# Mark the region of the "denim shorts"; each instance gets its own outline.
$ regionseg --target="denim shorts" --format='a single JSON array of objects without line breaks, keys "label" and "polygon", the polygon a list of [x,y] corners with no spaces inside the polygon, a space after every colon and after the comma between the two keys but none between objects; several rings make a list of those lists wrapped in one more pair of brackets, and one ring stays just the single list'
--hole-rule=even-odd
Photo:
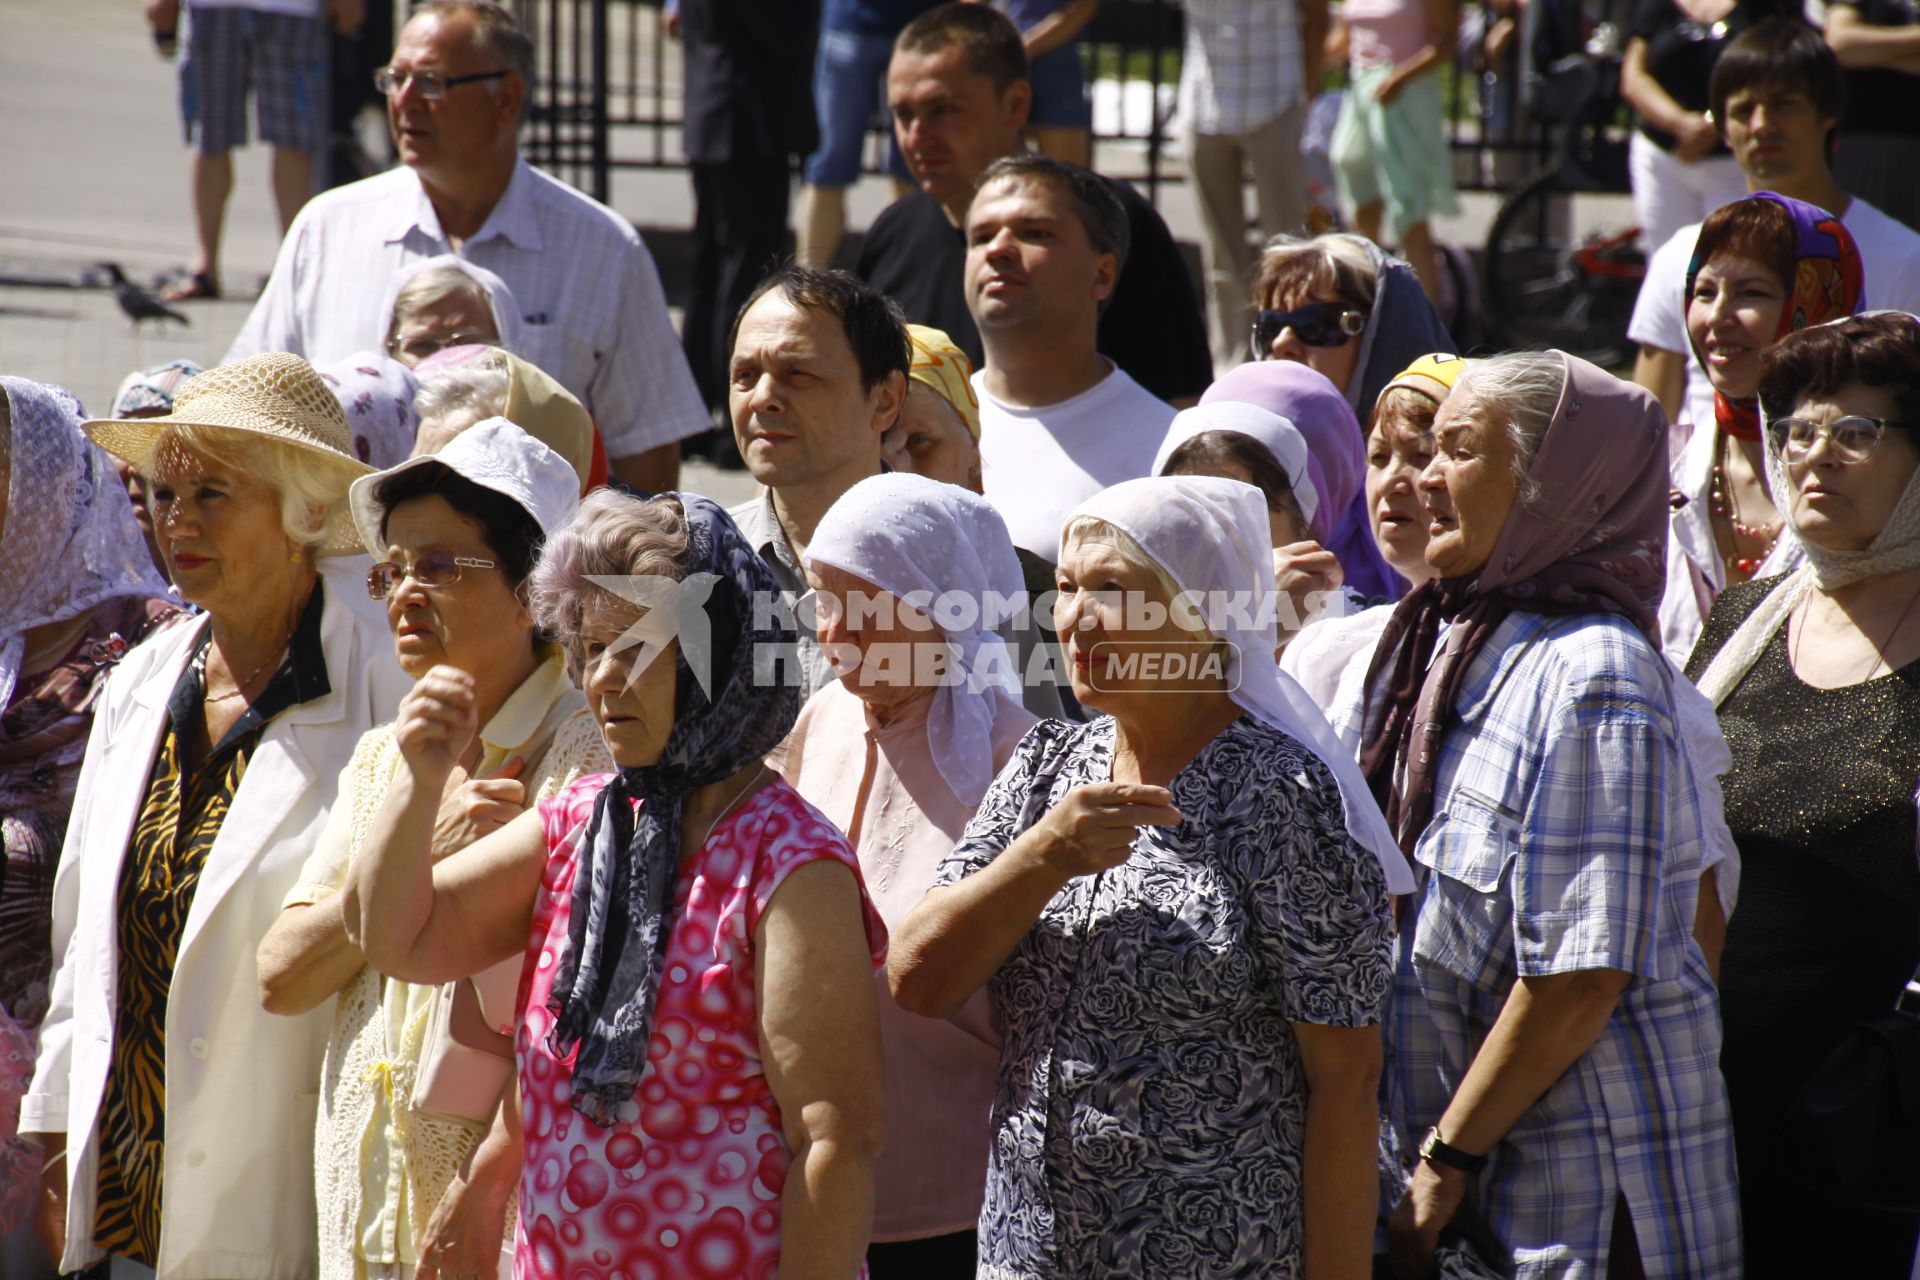
[{"label": "denim shorts", "polygon": [[[820,133],[820,147],[805,160],[803,175],[807,185],[834,188],[851,186],[859,177],[865,139],[878,107],[884,106],[883,82],[893,46],[892,36],[859,34],[828,29],[820,33],[815,60],[813,94]],[[889,172],[902,181],[911,181],[911,174],[889,130]]]},{"label": "denim shorts", "polygon": [[1032,103],[1029,125],[1045,128],[1091,128],[1092,113],[1082,59],[1083,42],[1076,39],[1068,44],[1031,60],[1029,77],[1032,89]]},{"label": "denim shorts", "polygon": [[271,146],[313,155],[323,149],[329,126],[328,106],[330,35],[322,19],[238,8],[193,5],[188,11],[187,28],[178,65],[180,104],[187,141],[202,155],[216,155],[248,142],[246,100],[251,89],[260,139]]}]

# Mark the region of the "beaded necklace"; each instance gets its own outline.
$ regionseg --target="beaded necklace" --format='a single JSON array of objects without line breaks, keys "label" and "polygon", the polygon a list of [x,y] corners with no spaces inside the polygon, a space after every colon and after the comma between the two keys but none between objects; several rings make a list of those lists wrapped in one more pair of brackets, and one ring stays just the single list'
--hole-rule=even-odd
[{"label": "beaded necklace", "polygon": [[[1728,567],[1744,579],[1750,579],[1760,568],[1771,554],[1784,527],[1784,517],[1768,525],[1747,524],[1740,519],[1732,488],[1727,482],[1724,463],[1721,456],[1717,456],[1712,472],[1710,496],[1713,516],[1727,520],[1731,533],[1734,554],[1725,557]],[[1741,539],[1761,545],[1758,554],[1751,556],[1739,555]],[[1722,434],[1723,451],[1730,446],[1728,437]]]}]

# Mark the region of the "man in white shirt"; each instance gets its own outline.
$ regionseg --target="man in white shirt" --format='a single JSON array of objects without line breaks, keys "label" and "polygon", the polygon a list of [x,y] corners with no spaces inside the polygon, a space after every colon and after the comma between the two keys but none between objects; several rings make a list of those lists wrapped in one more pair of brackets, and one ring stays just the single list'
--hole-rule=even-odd
[{"label": "man in white shirt", "polygon": [[316,197],[298,216],[283,243],[269,284],[226,359],[283,349],[322,364],[385,345],[388,323],[380,305],[396,268],[451,252],[492,271],[506,281],[523,313],[524,339],[516,351],[562,382],[594,415],[616,477],[643,492],[677,485],[680,440],[710,425],[671,322],[655,265],[633,228],[611,210],[530,167],[519,155],[518,134],[533,75],[533,46],[506,7],[484,0],[433,0],[417,9],[400,34],[390,67],[384,70],[389,120],[404,166]]},{"label": "man in white shirt", "polygon": [[1097,322],[1127,256],[1128,215],[1103,179],[1083,169],[1028,153],[998,159],[984,171],[966,219],[965,301],[982,337],[985,364],[972,380],[980,401],[984,494],[1006,521],[1015,545],[1054,562],[1064,517],[1080,502],[1114,483],[1147,476],[1176,410],[1150,394],[1097,350]]},{"label": "man in white shirt", "polygon": [[[1862,257],[1869,307],[1920,310],[1920,235],[1840,188],[1830,169],[1831,138],[1845,109],[1845,83],[1839,62],[1817,32],[1795,21],[1773,20],[1755,25],[1729,45],[1716,64],[1710,84],[1711,110],[1744,174],[1749,191],[1770,191],[1815,205],[1837,215],[1852,235]],[[1713,423],[1713,391],[1687,339],[1685,280],[1700,226],[1686,226],[1653,252],[1627,335],[1641,346],[1633,379],[1658,397],[1673,419],[1696,425]]]}]

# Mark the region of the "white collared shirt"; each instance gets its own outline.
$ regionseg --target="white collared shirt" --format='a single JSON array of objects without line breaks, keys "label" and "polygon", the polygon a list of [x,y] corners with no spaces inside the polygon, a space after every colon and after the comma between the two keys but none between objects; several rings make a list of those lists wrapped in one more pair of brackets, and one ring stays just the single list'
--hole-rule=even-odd
[{"label": "white collared shirt", "polygon": [[[630,456],[706,429],[710,423],[669,316],[656,266],[636,231],[613,211],[520,160],[504,194],[480,230],[463,244],[459,255],[503,278],[522,308],[525,334],[518,353],[552,375],[588,407],[613,458]],[[404,166],[317,196],[304,207],[285,236],[268,286],[227,354],[228,362],[265,351],[288,351],[320,365],[383,346],[389,318],[378,314],[391,277],[401,266],[453,251],[416,173]]]}]

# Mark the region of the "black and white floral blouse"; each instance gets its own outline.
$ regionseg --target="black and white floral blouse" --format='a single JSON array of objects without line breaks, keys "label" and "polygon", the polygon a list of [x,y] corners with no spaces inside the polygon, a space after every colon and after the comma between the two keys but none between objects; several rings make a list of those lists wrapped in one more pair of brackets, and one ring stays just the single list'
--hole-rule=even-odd
[{"label": "black and white floral blouse", "polygon": [[[1291,1023],[1358,1026],[1378,1023],[1391,980],[1391,928],[1384,879],[1376,859],[1347,836],[1338,789],[1324,764],[1293,738],[1244,716],[1217,735],[1172,782],[1173,801],[1187,820],[1177,827],[1142,828],[1128,862],[1097,876],[1076,878],[1054,897],[989,985],[1004,1038],[993,1116],[994,1142],[979,1236],[980,1278],[1295,1276],[1301,1273],[1305,1079]],[[984,867],[1074,786],[1110,780],[1115,724],[1105,717],[1085,726],[1045,720],[1024,737],[934,883],[947,886]]]}]

